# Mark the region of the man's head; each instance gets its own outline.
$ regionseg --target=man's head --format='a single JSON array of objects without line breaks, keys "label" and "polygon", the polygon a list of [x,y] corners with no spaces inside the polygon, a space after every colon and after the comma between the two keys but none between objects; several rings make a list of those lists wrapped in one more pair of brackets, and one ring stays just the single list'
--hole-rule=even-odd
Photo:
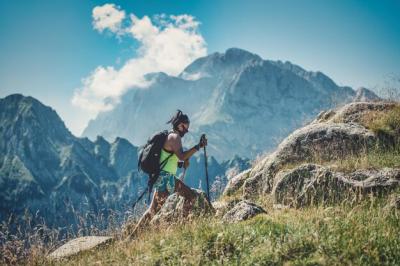
[{"label": "man's head", "polygon": [[171,123],[173,127],[174,130],[178,132],[181,137],[183,137],[188,131],[190,125],[190,121],[187,115],[182,113],[182,111],[181,110],[177,110],[177,113],[166,123]]}]

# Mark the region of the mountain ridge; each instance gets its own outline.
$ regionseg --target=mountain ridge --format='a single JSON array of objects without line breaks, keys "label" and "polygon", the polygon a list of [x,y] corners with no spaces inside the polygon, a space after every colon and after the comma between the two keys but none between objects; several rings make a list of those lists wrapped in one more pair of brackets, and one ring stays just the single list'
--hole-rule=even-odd
[{"label": "mountain ridge", "polygon": [[[358,99],[354,90],[349,87],[336,85],[334,81],[321,72],[307,71],[297,65],[288,62],[265,60],[257,55],[239,48],[230,48],[224,53],[215,53],[196,59],[176,77],[158,73],[146,75],[153,81],[147,89],[143,90],[132,89],[122,96],[120,104],[113,110],[99,114],[97,118],[90,121],[82,135],[91,138],[101,133],[106,139],[111,139],[118,135],[123,136],[136,145],[141,145],[151,133],[165,128],[165,122],[178,108],[189,114],[191,121],[191,133],[187,137],[189,145],[194,145],[202,133],[207,133],[210,141],[210,153],[219,160],[231,159],[236,154],[243,157],[254,158],[260,153],[274,148],[279,140],[296,128],[323,110]],[[377,97],[374,92],[364,93],[365,97],[359,99],[366,100]],[[114,131],[109,131],[110,124]]]}]

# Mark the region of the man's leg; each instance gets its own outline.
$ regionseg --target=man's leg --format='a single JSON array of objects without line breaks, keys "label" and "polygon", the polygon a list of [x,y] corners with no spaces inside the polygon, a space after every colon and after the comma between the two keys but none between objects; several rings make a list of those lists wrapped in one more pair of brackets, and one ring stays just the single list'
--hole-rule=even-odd
[{"label": "man's leg", "polygon": [[177,179],[175,179],[175,192],[179,195],[185,198],[190,201],[193,201],[196,197],[196,193],[192,191],[192,189],[184,184],[181,180]]},{"label": "man's leg", "polygon": [[184,216],[187,216],[192,208],[197,196],[195,192],[192,191],[190,187],[186,186],[181,180],[177,179],[175,181],[175,192],[179,195],[185,198],[183,209]]},{"label": "man's leg", "polygon": [[[197,195],[191,188],[184,184],[181,180],[177,179],[175,181],[175,192],[179,195],[185,198],[184,207],[184,216],[187,216],[192,208],[193,208],[194,203],[199,199],[197,199]],[[204,202],[210,210],[214,209],[212,205],[205,196],[204,198]]]},{"label": "man's leg", "polygon": [[141,230],[146,226],[148,225],[152,218],[161,208],[168,196],[168,192],[161,192],[155,191],[151,202],[150,206],[143,215],[137,224],[134,230],[129,235],[130,239],[136,237],[137,233]]}]

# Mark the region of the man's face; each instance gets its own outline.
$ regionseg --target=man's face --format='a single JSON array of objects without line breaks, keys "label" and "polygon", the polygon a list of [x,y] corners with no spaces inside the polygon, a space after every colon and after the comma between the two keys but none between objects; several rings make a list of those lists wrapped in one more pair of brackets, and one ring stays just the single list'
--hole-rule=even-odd
[{"label": "man's face", "polygon": [[178,127],[178,129],[181,134],[180,134],[182,138],[189,130],[189,128],[190,124],[188,123],[181,123]]}]

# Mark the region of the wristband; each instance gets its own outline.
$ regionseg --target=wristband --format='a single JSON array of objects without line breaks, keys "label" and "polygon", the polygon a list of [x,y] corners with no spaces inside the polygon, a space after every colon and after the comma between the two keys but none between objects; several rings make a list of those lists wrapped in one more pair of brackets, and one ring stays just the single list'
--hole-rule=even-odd
[{"label": "wristband", "polygon": [[200,145],[198,144],[193,147],[198,151],[200,150]]}]

